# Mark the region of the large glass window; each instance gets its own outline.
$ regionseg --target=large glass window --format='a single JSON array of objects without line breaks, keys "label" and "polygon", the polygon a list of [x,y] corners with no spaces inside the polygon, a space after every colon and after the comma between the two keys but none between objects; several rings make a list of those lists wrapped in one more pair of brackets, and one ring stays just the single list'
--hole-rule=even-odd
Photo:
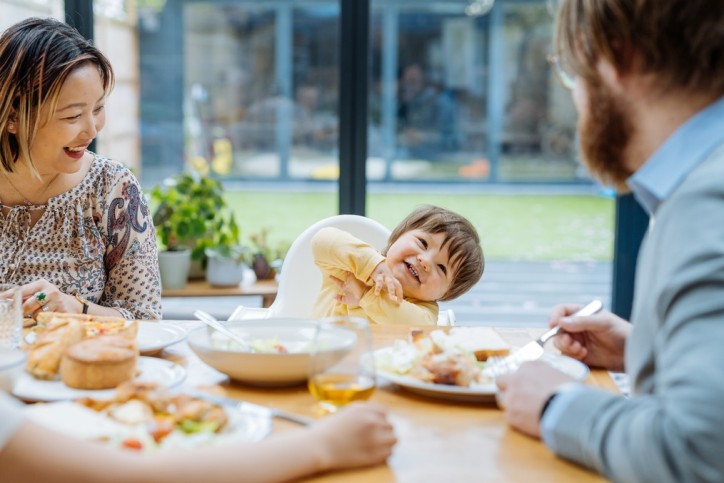
[{"label": "large glass window", "polygon": [[546,53],[551,41],[552,18],[543,2],[499,2],[485,15],[470,15],[465,2],[433,1],[373,2],[372,41],[372,69],[370,86],[369,169],[371,180],[469,180],[493,182],[506,181],[574,181],[578,179],[573,136],[575,116],[570,97],[554,80],[546,62]]}]

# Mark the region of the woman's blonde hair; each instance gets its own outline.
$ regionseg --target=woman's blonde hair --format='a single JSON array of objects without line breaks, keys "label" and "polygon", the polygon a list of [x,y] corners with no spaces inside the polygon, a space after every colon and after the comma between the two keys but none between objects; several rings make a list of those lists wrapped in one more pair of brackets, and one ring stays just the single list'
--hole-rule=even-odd
[{"label": "woman's blonde hair", "polygon": [[479,236],[474,226],[465,217],[446,209],[431,205],[423,205],[412,211],[393,231],[389,238],[387,246],[382,253],[386,254],[392,244],[406,232],[417,229],[433,234],[444,233],[443,246],[447,245],[450,262],[454,271],[453,280],[447,292],[439,299],[443,301],[455,299],[466,292],[481,279],[484,269],[484,257],[480,242]]},{"label": "woman's blonde hair", "polygon": [[89,63],[98,67],[104,91],[108,94],[114,85],[114,75],[110,62],[101,52],[69,25],[54,19],[29,18],[10,27],[0,37],[0,157],[1,169],[5,172],[13,172],[16,162],[20,159],[28,160],[31,171],[37,175],[37,171],[30,154],[30,148],[38,128],[48,120],[40,118],[41,110],[48,105],[51,113],[55,110],[60,89],[71,72]]}]

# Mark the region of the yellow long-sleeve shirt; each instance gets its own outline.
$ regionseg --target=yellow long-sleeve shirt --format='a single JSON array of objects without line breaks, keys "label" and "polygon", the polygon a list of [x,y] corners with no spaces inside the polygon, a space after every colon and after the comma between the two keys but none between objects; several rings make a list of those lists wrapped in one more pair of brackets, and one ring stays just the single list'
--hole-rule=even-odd
[{"label": "yellow long-sleeve shirt", "polygon": [[[406,298],[399,304],[391,300],[386,291],[378,295],[374,295],[374,283],[369,277],[380,262],[385,262],[385,257],[378,252],[374,248],[346,232],[337,228],[327,227],[318,231],[312,239],[312,247],[315,264],[322,270],[322,285],[311,316],[317,318],[338,315],[347,315],[365,317],[372,323],[383,324],[436,325],[439,310],[436,302],[422,301]],[[359,306],[350,306],[337,302],[334,298],[338,292],[338,286],[329,279],[330,275],[344,281],[347,273],[351,273],[369,288],[360,300]]]}]

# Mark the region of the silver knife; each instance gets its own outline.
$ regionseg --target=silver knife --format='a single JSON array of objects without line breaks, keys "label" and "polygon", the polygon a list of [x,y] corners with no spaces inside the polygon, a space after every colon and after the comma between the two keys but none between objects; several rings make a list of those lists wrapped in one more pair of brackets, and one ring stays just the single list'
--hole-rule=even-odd
[{"label": "silver knife", "polygon": [[[529,343],[507,356],[495,359],[483,370],[483,375],[490,377],[494,377],[511,372],[517,369],[523,362],[536,360],[543,355],[545,343],[556,335],[559,331],[560,327],[556,326],[545,333],[536,340]],[[570,315],[570,317],[587,316],[593,315],[601,310],[604,304],[599,300],[593,300],[582,308]]]},{"label": "silver knife", "polygon": [[228,408],[248,414],[252,414],[267,418],[277,418],[282,419],[306,426],[314,422],[312,419],[277,409],[245,401],[236,400],[231,398],[216,395],[195,389],[185,387],[182,391],[195,398],[209,402],[216,405]]}]

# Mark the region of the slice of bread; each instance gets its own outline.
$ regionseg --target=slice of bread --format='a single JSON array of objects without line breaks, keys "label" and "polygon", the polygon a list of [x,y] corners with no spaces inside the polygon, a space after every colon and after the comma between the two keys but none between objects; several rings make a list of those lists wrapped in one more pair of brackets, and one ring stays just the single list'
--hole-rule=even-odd
[{"label": "slice of bread", "polygon": [[473,353],[478,361],[485,361],[491,357],[504,356],[509,354],[510,350],[510,346],[494,329],[486,327],[455,327],[448,332],[445,344],[453,344]]}]

